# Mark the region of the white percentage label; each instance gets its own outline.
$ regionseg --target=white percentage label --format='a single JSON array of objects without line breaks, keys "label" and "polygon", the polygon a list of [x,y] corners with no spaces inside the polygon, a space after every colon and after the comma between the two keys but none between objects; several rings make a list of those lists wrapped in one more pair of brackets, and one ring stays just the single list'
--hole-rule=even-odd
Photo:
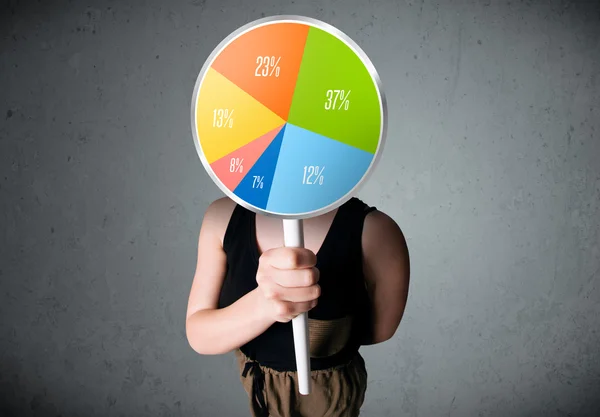
[{"label": "white percentage label", "polygon": [[331,89],[326,92],[325,110],[348,110],[350,103],[349,97],[352,90],[347,90],[349,91],[335,89]]},{"label": "white percentage label", "polygon": [[224,127],[231,128],[233,127],[233,123],[234,121],[233,116],[234,110],[224,109],[213,109],[213,127],[220,128]]},{"label": "white percentage label", "polygon": [[323,185],[324,179],[323,172],[325,168],[324,166],[322,167],[310,165],[311,166],[304,166],[304,173],[303,177],[302,184],[314,184]]},{"label": "white percentage label", "polygon": [[233,173],[234,172],[243,173],[243,158],[232,158],[231,157],[229,170]]},{"label": "white percentage label", "polygon": [[253,181],[252,188],[255,188],[262,189],[264,185],[263,179],[264,181],[264,176],[253,176]]},{"label": "white percentage label", "polygon": [[268,56],[257,56],[256,62],[255,77],[268,77],[272,76],[279,77],[280,73],[280,68],[279,63],[282,57]]}]

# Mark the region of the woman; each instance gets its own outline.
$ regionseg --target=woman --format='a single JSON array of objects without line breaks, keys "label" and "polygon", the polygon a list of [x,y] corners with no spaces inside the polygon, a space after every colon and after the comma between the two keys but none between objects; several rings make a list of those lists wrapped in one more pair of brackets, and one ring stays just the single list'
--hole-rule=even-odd
[{"label": "woman", "polygon": [[[235,351],[239,363],[242,383],[248,395],[252,416],[268,416],[353,417],[358,415],[365,396],[367,376],[364,360],[358,351],[361,345],[381,343],[393,337],[402,317],[408,293],[409,269],[408,249],[401,230],[389,216],[354,197],[332,212],[304,221],[305,248],[284,248],[281,219],[254,214],[226,197],[212,203],[206,211],[200,231],[197,265],[189,298],[186,325],[187,337],[192,348],[200,354],[220,354]],[[311,363],[311,393],[305,397],[298,392],[291,318],[308,311]]]}]

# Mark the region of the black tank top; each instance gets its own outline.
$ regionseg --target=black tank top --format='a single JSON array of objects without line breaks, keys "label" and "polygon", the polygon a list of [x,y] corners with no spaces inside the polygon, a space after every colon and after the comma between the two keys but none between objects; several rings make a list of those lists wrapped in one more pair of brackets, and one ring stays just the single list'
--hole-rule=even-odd
[{"label": "black tank top", "polygon": [[[334,354],[326,357],[311,358],[311,370],[326,369],[349,361],[359,349],[362,338],[368,330],[370,307],[363,274],[361,241],[363,225],[366,214],[375,209],[354,197],[340,207],[317,254],[317,267],[320,272],[321,295],[317,306],[308,312],[309,320],[313,319],[329,321],[349,316],[354,317],[347,344]],[[235,205],[224,238],[223,245],[227,260],[227,272],[222,287],[219,300],[219,308],[227,307],[257,287],[256,279],[259,257],[256,235],[255,214],[239,205]],[[276,322],[260,335],[239,348],[251,360],[280,371],[296,371],[292,326],[291,322],[285,323]]]}]

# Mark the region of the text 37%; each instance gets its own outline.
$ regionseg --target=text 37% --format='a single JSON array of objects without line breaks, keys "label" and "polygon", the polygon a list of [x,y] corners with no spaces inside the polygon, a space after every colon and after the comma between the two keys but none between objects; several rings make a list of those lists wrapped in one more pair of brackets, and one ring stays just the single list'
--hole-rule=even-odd
[{"label": "text 37%", "polygon": [[350,101],[349,97],[351,92],[351,90],[346,91],[337,89],[329,89],[326,93],[325,110],[349,110]]}]

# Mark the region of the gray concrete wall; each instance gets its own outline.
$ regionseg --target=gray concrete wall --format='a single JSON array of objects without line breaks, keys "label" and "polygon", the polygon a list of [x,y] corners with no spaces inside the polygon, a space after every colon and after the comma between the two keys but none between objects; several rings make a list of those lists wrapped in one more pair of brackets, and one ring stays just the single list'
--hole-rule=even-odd
[{"label": "gray concrete wall", "polygon": [[221,196],[202,168],[190,137],[189,104],[197,73],[214,46],[238,26],[264,15],[291,13],[321,18],[347,33],[370,55],[384,82],[390,111],[389,136],[381,164],[358,196],[391,215],[406,233],[412,256],[411,294],[403,323],[391,342],[363,349],[370,376],[364,416],[598,416],[600,405],[600,9],[596,1],[433,2],[429,1],[147,1],[4,1],[0,15],[0,416],[249,416],[232,356],[200,357],[185,343],[184,312],[195,263],[196,239],[202,215],[209,202]]}]

